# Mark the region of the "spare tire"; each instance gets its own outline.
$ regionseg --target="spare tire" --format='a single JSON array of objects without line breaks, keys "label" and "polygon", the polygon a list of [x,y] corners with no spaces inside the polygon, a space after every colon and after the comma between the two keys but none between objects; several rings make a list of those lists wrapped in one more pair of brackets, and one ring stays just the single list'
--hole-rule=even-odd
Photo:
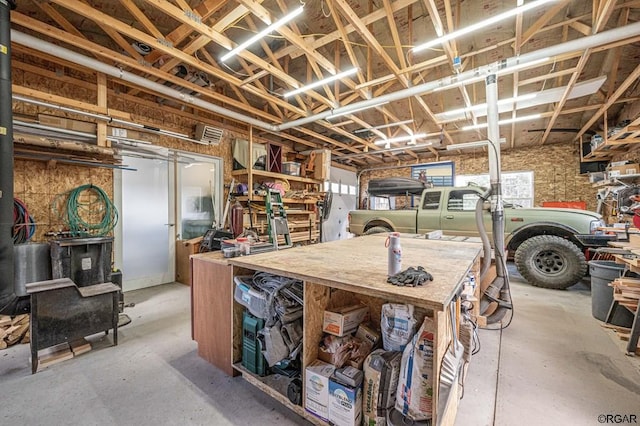
[{"label": "spare tire", "polygon": [[375,226],[366,230],[363,235],[369,235],[379,233],[393,232],[390,229],[383,226]]},{"label": "spare tire", "polygon": [[538,235],[525,240],[517,249],[514,256],[514,261],[519,273],[532,285],[544,288],[555,289],[565,289],[579,282],[586,274],[588,267],[586,259],[580,248],[566,238],[550,235]]}]

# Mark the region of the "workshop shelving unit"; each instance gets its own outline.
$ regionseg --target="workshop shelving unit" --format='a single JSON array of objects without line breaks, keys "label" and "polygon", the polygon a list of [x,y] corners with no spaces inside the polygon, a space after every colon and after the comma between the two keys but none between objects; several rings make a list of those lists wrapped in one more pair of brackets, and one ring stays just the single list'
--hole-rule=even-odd
[{"label": "workshop shelving unit", "polygon": [[[323,309],[334,306],[341,306],[355,302],[361,302],[369,306],[372,322],[379,324],[382,304],[390,302],[413,304],[416,308],[416,316],[420,321],[426,314],[434,320],[434,384],[433,407],[439,407],[438,400],[445,399],[439,411],[434,408],[434,425],[453,425],[458,404],[459,394],[458,386],[454,386],[444,393],[439,390],[439,378],[443,357],[452,339],[448,307],[453,303],[459,311],[455,296],[460,294],[465,277],[471,271],[477,271],[481,244],[426,240],[422,238],[403,238],[402,243],[404,265],[422,265],[434,275],[434,281],[422,287],[398,287],[387,283],[386,250],[383,239],[379,234],[328,243],[229,259],[233,275],[240,275],[249,272],[261,271],[302,280],[304,284],[304,316],[302,374],[308,365],[317,359],[319,343],[322,337]],[[301,416],[316,424],[327,424],[288,400],[284,390],[273,377],[260,377],[248,371],[242,365],[242,313],[245,307],[231,300],[231,357],[234,369],[243,375],[248,382],[270,395]],[[219,285],[232,285],[227,278]]]},{"label": "workshop shelving unit", "polygon": [[610,160],[614,155],[622,153],[632,145],[640,143],[640,116],[626,126],[610,136],[607,135],[608,132],[606,124],[606,114],[604,122],[605,125],[603,138],[603,142],[586,154],[582,153],[581,162],[601,161]]},{"label": "workshop shelving unit", "polygon": [[[238,182],[246,183],[249,190],[248,195],[234,197],[245,206],[249,201],[254,206],[258,204],[263,205],[266,197],[252,194],[253,183],[275,182],[279,181],[288,183],[291,189],[312,192],[320,192],[323,182],[319,180],[303,177],[252,169],[234,170],[232,174]],[[309,243],[317,242],[319,238],[318,219],[315,207],[317,200],[308,198],[290,198],[284,197],[283,201],[286,210],[291,237],[293,243],[305,242]],[[267,231],[267,221],[266,212],[253,210],[253,223],[259,234],[266,237]]]}]

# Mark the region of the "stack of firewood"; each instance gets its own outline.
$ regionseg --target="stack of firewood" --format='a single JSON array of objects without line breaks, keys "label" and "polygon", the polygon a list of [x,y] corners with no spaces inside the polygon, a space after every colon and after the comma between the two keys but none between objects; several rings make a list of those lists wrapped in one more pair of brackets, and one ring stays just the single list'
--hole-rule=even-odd
[{"label": "stack of firewood", "polygon": [[0,315],[0,349],[4,349],[12,345],[19,343],[29,343],[30,339],[29,324],[29,314],[23,314],[12,317],[10,316]]},{"label": "stack of firewood", "polygon": [[[640,279],[634,278],[621,277],[616,279],[609,284],[614,290],[614,300],[617,300],[620,306],[619,310],[623,308],[633,313],[637,310],[640,298]],[[630,328],[614,327],[615,331],[619,338],[625,341],[628,341],[630,337]],[[640,354],[640,342],[636,353]]]}]

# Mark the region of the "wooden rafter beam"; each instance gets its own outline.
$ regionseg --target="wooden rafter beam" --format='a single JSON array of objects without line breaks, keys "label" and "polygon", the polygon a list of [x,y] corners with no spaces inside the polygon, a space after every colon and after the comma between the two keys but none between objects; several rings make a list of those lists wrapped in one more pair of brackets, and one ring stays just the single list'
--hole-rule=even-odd
[{"label": "wooden rafter beam", "polygon": [[337,29],[341,35],[341,41],[343,45],[351,63],[353,67],[357,67],[358,71],[356,75],[360,84],[354,88],[359,91],[359,86],[365,82],[364,75],[361,68],[358,63],[358,60],[352,45],[349,39],[349,35],[344,26],[341,18],[339,13],[335,9],[332,2],[327,2],[331,17],[332,17]]},{"label": "wooden rafter beam", "polygon": [[279,123],[278,118],[256,108],[249,108],[240,102],[213,92],[211,89],[207,89],[154,68],[146,66],[129,57],[111,50],[95,43],[90,42],[83,38],[77,37],[57,28],[44,24],[18,12],[14,11],[11,15],[11,23],[28,28],[41,33],[47,36],[70,44],[86,51],[91,51],[96,53],[110,61],[115,61],[123,65],[150,75],[164,81],[167,81],[196,92],[209,99],[216,100],[226,103],[237,108],[242,111],[261,117],[266,120],[274,120]]},{"label": "wooden rafter beam", "polygon": [[[322,60],[327,59],[318,52],[310,49],[309,53],[305,52],[308,64],[313,71],[317,79],[321,79],[326,78],[320,68],[317,58],[322,56]],[[293,41],[286,38],[291,42],[300,42],[306,44],[295,21],[290,23],[291,30],[285,28],[285,34],[289,31],[291,32]],[[332,104],[336,104],[336,98],[328,85],[323,85],[322,88],[326,96],[326,98],[330,100]],[[283,0],[277,0],[280,10],[284,13],[288,13],[287,7]],[[334,73],[339,70],[335,63],[331,63],[331,68],[330,73],[333,69]],[[271,53],[271,60],[278,64],[278,60],[272,52]]]},{"label": "wooden rafter beam", "polygon": [[401,42],[396,23],[395,24],[394,14],[390,0],[383,0],[383,5],[387,15],[387,20],[394,44],[397,57],[399,63],[402,68],[406,68],[407,64]]},{"label": "wooden rafter beam", "polygon": [[[101,24],[106,25],[121,33],[151,46],[177,58],[179,58],[185,63],[226,82],[237,86],[241,86],[241,80],[237,78],[212,67],[192,56],[186,54],[178,49],[159,42],[147,34],[139,30],[135,29],[120,21],[106,14],[75,0],[50,0],[85,17]],[[244,85],[243,89],[251,93],[264,99],[271,99],[282,107],[288,109],[303,116],[305,112],[288,103],[252,86]],[[163,8],[168,8],[174,13],[180,15],[179,9],[172,5],[161,0],[145,0],[151,1],[155,4],[160,3]],[[220,41],[218,36],[222,37],[210,28],[205,26],[208,35],[214,36]],[[279,74],[275,68],[264,61],[258,59],[257,62],[264,62],[276,75]],[[248,57],[253,58],[256,56],[245,51],[242,57]],[[205,24],[196,24],[195,22],[192,24],[201,29]],[[185,17],[180,19],[189,19]]]},{"label": "wooden rafter beam", "polygon": [[[139,61],[143,61],[143,58],[131,45],[122,35],[108,26],[100,22],[95,22],[117,45],[135,59]],[[77,2],[89,7],[87,0],[76,0]]]},{"label": "wooden rafter beam", "polygon": [[361,36],[383,61],[389,70],[401,81],[406,85],[408,82],[407,77],[401,74],[400,70],[387,53],[377,39],[367,27],[365,23],[357,15],[346,0],[334,0],[335,4],[343,16],[349,23],[355,27],[360,36]]},{"label": "wooden rafter beam", "polygon": [[158,39],[165,39],[165,37],[142,11],[138,7],[132,0],[119,0],[120,2],[125,8],[147,32]]},{"label": "wooden rafter beam", "polygon": [[[245,7],[240,5],[227,14],[221,19],[217,20],[212,27],[215,31],[222,32],[236,19],[238,19],[248,13]],[[206,20],[221,7],[225,4],[223,0],[205,0],[196,7],[195,12],[200,14],[202,21]],[[181,44],[194,30],[188,25],[182,24],[166,36],[166,39],[170,41],[174,46]],[[206,36],[201,35],[189,41],[187,45],[183,46],[181,50],[186,53],[192,55],[202,47],[206,46],[211,40]],[[169,71],[181,62],[180,59],[172,58],[159,67],[162,71]],[[155,50],[145,57],[148,62],[153,64],[162,54],[160,50]],[[137,93],[134,89],[130,94],[134,95]]]},{"label": "wooden rafter beam", "polygon": [[[190,26],[196,31],[202,35],[206,36],[219,45],[228,49],[234,48],[234,43],[225,36],[204,23],[193,20],[172,4],[165,0],[143,0],[152,5],[162,12],[179,21]],[[290,85],[296,87],[300,84],[296,79],[281,71],[279,69],[248,50],[244,50],[238,53],[238,56],[270,72],[273,76]],[[291,109],[293,106],[280,99],[272,99],[277,103],[284,108]],[[309,95],[316,100],[322,102],[328,102],[325,98],[315,92]],[[231,84],[241,85],[241,82],[236,78],[228,76],[227,81]],[[274,97],[258,91],[257,96],[274,98]],[[172,48],[173,52],[170,52],[175,56],[181,56],[175,52],[181,52]],[[71,0],[53,0],[52,1],[68,3]],[[243,90],[247,90],[252,86],[243,85]],[[86,16],[90,19],[96,19],[92,16]],[[220,76],[218,77],[224,80],[225,76]],[[298,113],[304,116],[304,112]],[[120,27],[119,31],[125,29]]]},{"label": "wooden rafter beam", "polygon": [[[321,66],[332,74],[339,72],[332,62],[321,54],[318,50],[313,48],[299,35],[286,26],[284,26],[276,30],[294,46],[306,55],[309,60]],[[269,25],[273,21],[267,9],[254,0],[236,0],[252,11],[252,13]],[[346,78],[342,80],[348,87],[355,88],[355,84],[350,78]],[[295,84],[291,87],[301,87]]]},{"label": "wooden rafter beam", "polygon": [[551,7],[526,30],[521,36],[520,40],[515,40],[514,49],[517,47],[520,48],[525,44],[535,35],[552,19],[569,4],[571,0],[563,0],[558,2]]},{"label": "wooden rafter beam", "polygon": [[575,139],[577,140],[607,111],[609,107],[615,103],[617,99],[621,97],[624,93],[640,76],[640,65],[638,65],[620,85],[616,90],[609,98],[583,126],[578,133]]},{"label": "wooden rafter beam", "polygon": [[[205,21],[226,4],[226,0],[204,0],[195,8],[194,12],[198,14],[204,22]],[[194,32],[193,28],[185,24],[180,24],[178,27],[166,35],[166,39],[175,45],[178,45]],[[248,12],[244,6],[239,6],[233,10],[227,15],[229,18],[225,17],[218,22],[222,23],[236,20],[243,16]],[[145,59],[151,63],[154,63],[163,54],[158,51],[152,51]],[[221,33],[226,27],[221,30],[218,28],[215,29]]]}]

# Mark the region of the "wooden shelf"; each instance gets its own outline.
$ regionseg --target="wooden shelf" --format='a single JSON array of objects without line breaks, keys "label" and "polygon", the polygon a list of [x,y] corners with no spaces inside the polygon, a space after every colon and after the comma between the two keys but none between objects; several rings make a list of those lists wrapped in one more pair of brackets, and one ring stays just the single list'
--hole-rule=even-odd
[{"label": "wooden shelf", "polygon": [[[255,176],[259,176],[283,180],[313,184],[321,184],[322,181],[314,179],[277,173],[274,173],[261,170],[255,170],[251,169],[251,174]],[[249,172],[245,169],[243,170],[237,170],[230,172],[234,176],[247,176]]]},{"label": "wooden shelf", "polygon": [[640,174],[625,174],[627,175],[622,175],[611,178],[605,179],[601,181],[597,182],[592,185],[593,187],[598,188],[609,186],[616,185],[615,180],[629,180],[640,179]]},{"label": "wooden shelf", "polygon": [[[317,200],[304,199],[288,198],[283,198],[282,201],[286,204],[308,204],[312,205],[317,203]],[[235,199],[242,202],[250,201],[257,202],[259,201],[264,202],[265,200],[265,196],[252,195],[250,196],[241,196],[235,197]]]},{"label": "wooden shelf", "polygon": [[636,144],[640,143],[640,116],[628,125],[609,137],[604,137],[604,142],[591,151],[589,154],[583,156],[581,160],[583,162],[602,161],[609,160],[615,154],[628,147],[628,145]]},{"label": "wooden shelf", "polygon": [[[302,417],[308,418],[309,414],[300,406],[293,404],[286,395],[286,387],[282,389],[275,388],[279,384],[278,382],[284,382],[283,378],[280,378],[277,382],[276,380],[274,375],[270,375],[261,377],[251,372],[242,365],[242,363],[234,363],[233,368],[240,372],[245,380],[252,385],[256,387]],[[324,422],[317,424],[325,424]]]}]

